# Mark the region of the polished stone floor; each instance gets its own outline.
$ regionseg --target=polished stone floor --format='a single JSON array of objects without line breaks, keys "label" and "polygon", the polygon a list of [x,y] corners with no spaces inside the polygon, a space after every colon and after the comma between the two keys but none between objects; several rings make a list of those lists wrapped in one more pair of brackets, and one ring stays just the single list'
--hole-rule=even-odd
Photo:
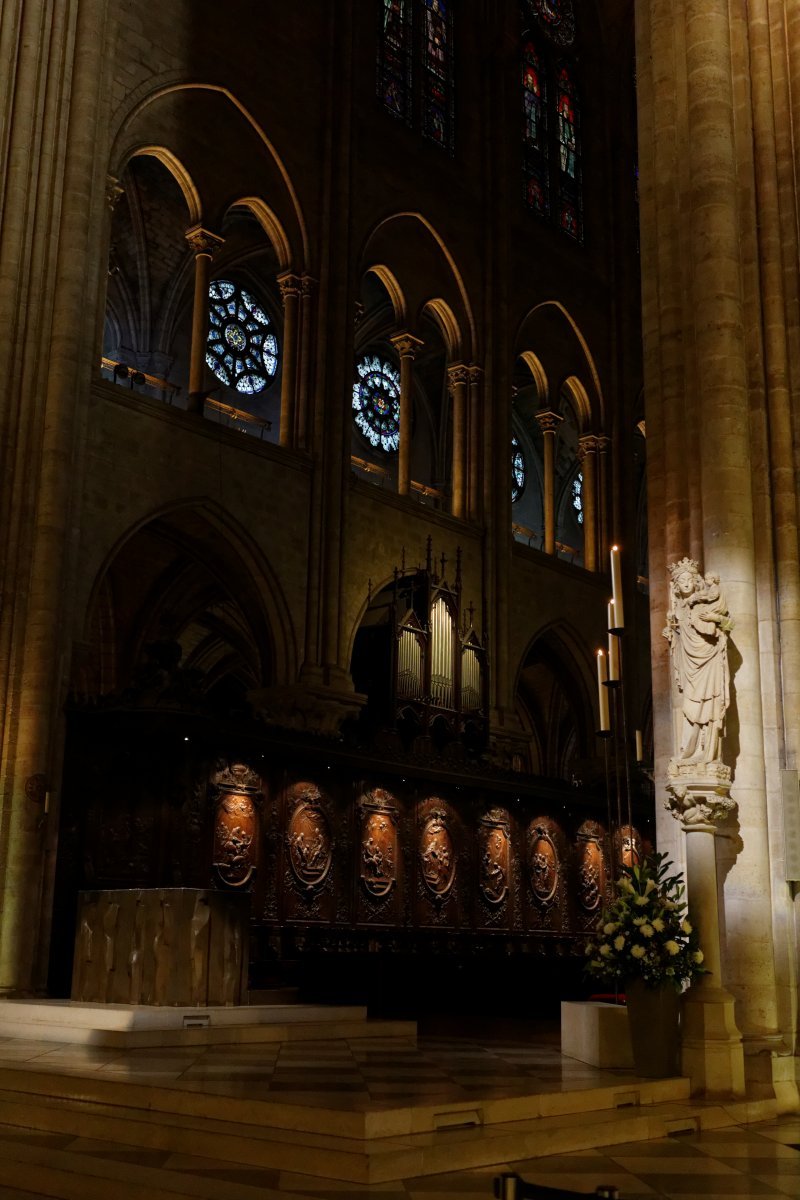
[{"label": "polished stone floor", "polygon": [[0,1126],[0,1182],[9,1156],[29,1159],[29,1190],[0,1185],[0,1200],[43,1200],[59,1191],[37,1190],[36,1179],[43,1162],[57,1168],[63,1161],[79,1182],[82,1164],[86,1180],[107,1185],[109,1197],[129,1183],[150,1187],[153,1200],[163,1195],[214,1196],[232,1200],[258,1196],[260,1200],[409,1200],[490,1200],[494,1175],[501,1169],[514,1170],[527,1180],[549,1188],[591,1194],[599,1183],[616,1185],[622,1200],[656,1197],[678,1200],[800,1196],[800,1118],[785,1118],[776,1122],[618,1146],[608,1149],[541,1158],[508,1165],[369,1186],[313,1178],[298,1174],[233,1166],[228,1163],[55,1134],[38,1133]]},{"label": "polished stone floor", "polygon": [[0,1068],[97,1075],[139,1083],[160,1083],[176,1088],[319,1107],[362,1110],[484,1097],[521,1095],[616,1085],[635,1078],[630,1072],[601,1070],[560,1055],[556,1035],[548,1042],[543,1035],[534,1043],[517,1039],[486,1042],[462,1038],[426,1037],[414,1039],[337,1039],[304,1043],[119,1050],[11,1039],[0,1039]]}]

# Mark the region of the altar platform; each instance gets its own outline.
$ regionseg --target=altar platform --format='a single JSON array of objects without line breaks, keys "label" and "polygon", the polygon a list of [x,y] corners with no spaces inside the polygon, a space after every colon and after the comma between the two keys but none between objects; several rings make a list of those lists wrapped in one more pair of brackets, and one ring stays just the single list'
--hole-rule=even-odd
[{"label": "altar platform", "polygon": [[[0,1161],[3,1183],[40,1196],[141,1200],[186,1195],[235,1200],[281,1195],[280,1179],[295,1181],[289,1190],[303,1195],[391,1195],[392,1182],[509,1165],[522,1160],[712,1130],[776,1116],[767,1102],[729,1104],[691,1101],[687,1079],[641,1080],[628,1071],[602,1070],[562,1056],[551,1033],[548,1037],[464,1038],[440,1036],[328,1037],[296,1042],[121,1049],[14,1038],[0,1040]],[[24,1181],[42,1177],[37,1191]]]}]

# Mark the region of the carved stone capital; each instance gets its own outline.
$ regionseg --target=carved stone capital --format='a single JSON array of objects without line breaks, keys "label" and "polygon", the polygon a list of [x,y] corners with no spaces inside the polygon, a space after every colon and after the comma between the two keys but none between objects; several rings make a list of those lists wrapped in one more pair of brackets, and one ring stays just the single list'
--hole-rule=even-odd
[{"label": "carved stone capital", "polygon": [[114,176],[110,174],[106,176],[105,195],[106,203],[109,211],[113,213],[119,200],[124,193],[125,189],[121,185],[118,179]]},{"label": "carved stone capital", "polygon": [[468,369],[470,385],[476,386],[481,382],[483,375],[483,368],[475,364],[471,364]]},{"label": "carved stone capital", "polygon": [[600,438],[592,434],[587,434],[579,438],[578,442],[577,457],[582,463],[589,454],[598,454]]},{"label": "carved stone capital", "polygon": [[714,826],[723,822],[735,814],[738,804],[730,797],[731,775],[730,768],[718,761],[707,763],[689,763],[671,758],[668,766],[667,799],[665,806],[687,830],[701,826]]},{"label": "carved stone capital", "polygon": [[285,272],[277,277],[277,281],[279,286],[282,302],[285,304],[288,297],[299,297],[301,290],[301,278],[291,272]]},{"label": "carved stone capital", "polygon": [[599,453],[603,454],[607,452],[611,444],[611,438],[605,435],[597,435],[596,437],[597,449]]},{"label": "carved stone capital", "polygon": [[303,275],[300,280],[301,290],[303,296],[306,297],[312,295],[317,286],[318,281],[310,275]]},{"label": "carved stone capital", "polygon": [[469,379],[469,369],[462,363],[457,363],[447,367],[447,375],[448,391],[452,394],[456,386],[463,385],[465,388]]},{"label": "carved stone capital", "polygon": [[205,255],[212,258],[214,254],[224,243],[224,239],[204,228],[198,224],[187,230],[185,234],[186,239],[195,255]]},{"label": "carved stone capital", "polygon": [[409,358],[414,359],[422,348],[424,344],[420,339],[406,332],[402,332],[389,339],[401,358]]},{"label": "carved stone capital", "polygon": [[564,420],[563,416],[552,410],[545,410],[536,412],[535,418],[543,433],[551,433],[555,434],[559,426]]}]

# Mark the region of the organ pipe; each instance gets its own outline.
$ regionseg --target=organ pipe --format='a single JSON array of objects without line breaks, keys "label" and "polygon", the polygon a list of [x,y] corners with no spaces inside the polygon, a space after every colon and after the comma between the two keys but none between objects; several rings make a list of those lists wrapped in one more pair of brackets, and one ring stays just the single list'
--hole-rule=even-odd
[{"label": "organ pipe", "polygon": [[398,697],[417,699],[421,699],[423,690],[422,648],[418,636],[410,629],[404,627],[401,631],[398,654],[397,693]]},{"label": "organ pipe", "polygon": [[481,700],[481,666],[478,656],[472,647],[467,646],[462,649],[462,676],[461,687],[462,711],[467,712],[477,711],[482,707]]},{"label": "organ pipe", "polygon": [[445,601],[441,596],[434,604],[431,615],[431,696],[433,703],[439,707],[450,709],[454,708],[454,620]]}]

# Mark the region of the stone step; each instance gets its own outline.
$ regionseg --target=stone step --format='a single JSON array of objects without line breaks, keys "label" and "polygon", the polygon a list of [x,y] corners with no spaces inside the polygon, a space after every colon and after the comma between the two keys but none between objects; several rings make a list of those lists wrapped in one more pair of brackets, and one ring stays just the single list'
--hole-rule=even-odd
[{"label": "stone step", "polygon": [[0,1000],[0,1036],[36,1041],[51,1041],[122,1049],[167,1046],[194,1046],[256,1043],[334,1038],[416,1037],[415,1022],[369,1020],[364,1006],[303,1005],[294,1003],[198,1008],[100,1004],[66,1001]]},{"label": "stone step", "polygon": [[[376,1183],[478,1167],[497,1166],[522,1159],[658,1137],[682,1130],[732,1125],[734,1118],[721,1106],[695,1106],[688,1099],[685,1080],[642,1081],[633,1089],[591,1089],[564,1093],[471,1101],[467,1103],[356,1113],[254,1101],[222,1096],[52,1074],[33,1077],[31,1072],[3,1071],[0,1081],[0,1124],[191,1156],[209,1157],[227,1163],[362,1184]],[[17,1075],[17,1087],[8,1087],[10,1075]]]}]

